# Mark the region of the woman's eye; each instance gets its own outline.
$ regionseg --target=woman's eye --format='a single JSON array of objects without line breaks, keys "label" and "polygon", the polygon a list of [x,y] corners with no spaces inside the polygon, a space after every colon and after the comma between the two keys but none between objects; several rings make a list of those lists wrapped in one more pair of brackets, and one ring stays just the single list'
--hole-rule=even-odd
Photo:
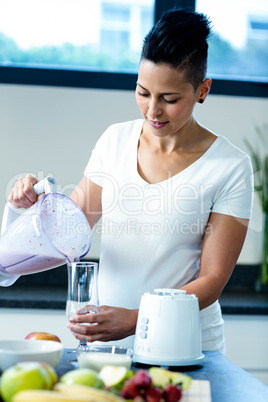
[{"label": "woman's eye", "polygon": [[178,100],[179,99],[172,100],[168,100],[164,98],[164,101],[169,104],[175,104]]},{"label": "woman's eye", "polygon": [[145,97],[149,96],[149,94],[145,93],[138,92],[139,95]]}]

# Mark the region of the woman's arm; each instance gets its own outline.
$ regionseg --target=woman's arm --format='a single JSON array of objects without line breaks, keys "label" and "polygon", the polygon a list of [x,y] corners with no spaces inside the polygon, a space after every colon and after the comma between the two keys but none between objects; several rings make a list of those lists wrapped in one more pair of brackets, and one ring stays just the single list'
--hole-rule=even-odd
[{"label": "woman's arm", "polygon": [[[69,322],[67,325],[75,337],[79,340],[88,342],[101,341],[105,342],[108,341],[112,341],[122,339],[128,336],[136,334],[135,333],[138,314],[138,309],[131,309],[133,310],[118,307],[106,306],[100,306],[100,312],[95,314],[86,314],[88,308],[88,312],[91,307],[85,307],[78,315],[70,317]],[[96,324],[94,325],[79,325],[84,323],[91,324]]]},{"label": "woman's arm", "polygon": [[102,201],[101,203],[102,188],[88,179],[84,176],[73,192],[70,197],[82,210],[87,218],[88,221],[91,228],[91,230],[100,218],[102,214]]},{"label": "woman's arm", "polygon": [[217,213],[212,213],[210,217],[204,238],[201,252],[200,263],[200,271],[197,279],[182,287],[188,294],[194,294],[198,297],[200,309],[207,307],[218,299],[222,292],[232,273],[242,248],[246,236],[248,225],[248,220],[234,217]]},{"label": "woman's arm", "polygon": [[[83,211],[87,218],[91,228],[92,228],[100,218],[102,214],[102,205],[101,200],[102,188],[91,181],[84,176],[71,195],[71,197]],[[9,196],[9,201],[15,208],[30,208],[43,194],[38,197],[34,191],[33,186],[39,181],[34,177],[29,175],[24,178],[20,178],[15,184]]]},{"label": "woman's arm", "polygon": [[[216,213],[212,213],[210,217],[206,232],[204,237],[200,261],[200,271],[197,279],[182,287],[190,294],[195,294],[199,300],[200,309],[205,308],[217,300],[230,277],[242,248],[246,234],[248,225],[248,220],[240,219],[225,215]],[[134,334],[138,315],[138,310],[129,310],[113,307],[101,306],[100,314],[90,315],[78,315],[71,318],[68,326],[76,338],[83,341],[106,341],[119,339]],[[84,326],[78,325],[85,322],[98,324],[91,326]]]}]

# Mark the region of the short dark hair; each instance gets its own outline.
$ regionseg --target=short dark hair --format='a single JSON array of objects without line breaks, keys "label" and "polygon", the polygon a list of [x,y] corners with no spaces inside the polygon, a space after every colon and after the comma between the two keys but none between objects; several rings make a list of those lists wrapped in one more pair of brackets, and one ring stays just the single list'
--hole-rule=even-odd
[{"label": "short dark hair", "polygon": [[208,47],[207,40],[210,34],[210,20],[203,14],[184,9],[171,9],[164,13],[161,18],[150,31],[147,35],[144,40],[141,56],[141,60],[145,59],[151,61],[156,64],[163,63],[169,64],[174,68],[181,70],[185,72],[185,79],[192,84],[195,90],[203,82],[206,77],[207,67],[207,59]]}]

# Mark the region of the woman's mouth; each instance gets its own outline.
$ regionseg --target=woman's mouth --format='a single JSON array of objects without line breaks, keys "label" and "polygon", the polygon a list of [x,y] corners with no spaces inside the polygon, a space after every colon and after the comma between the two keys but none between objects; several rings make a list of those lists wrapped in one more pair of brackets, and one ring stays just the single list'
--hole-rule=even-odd
[{"label": "woman's mouth", "polygon": [[155,128],[161,128],[165,126],[168,122],[158,122],[150,120],[149,121],[150,125]]}]

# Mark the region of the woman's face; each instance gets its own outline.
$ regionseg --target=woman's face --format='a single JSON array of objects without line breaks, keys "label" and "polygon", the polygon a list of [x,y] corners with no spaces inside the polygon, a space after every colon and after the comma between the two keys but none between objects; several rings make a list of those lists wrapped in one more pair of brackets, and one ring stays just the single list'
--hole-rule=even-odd
[{"label": "woman's face", "polygon": [[190,83],[185,81],[183,72],[173,68],[169,65],[164,63],[156,64],[147,60],[142,60],[140,65],[136,90],[136,97],[137,103],[142,114],[151,133],[162,138],[168,135],[173,135],[177,133],[191,120],[195,103],[200,100],[200,93],[199,89],[195,92],[193,87]]}]

